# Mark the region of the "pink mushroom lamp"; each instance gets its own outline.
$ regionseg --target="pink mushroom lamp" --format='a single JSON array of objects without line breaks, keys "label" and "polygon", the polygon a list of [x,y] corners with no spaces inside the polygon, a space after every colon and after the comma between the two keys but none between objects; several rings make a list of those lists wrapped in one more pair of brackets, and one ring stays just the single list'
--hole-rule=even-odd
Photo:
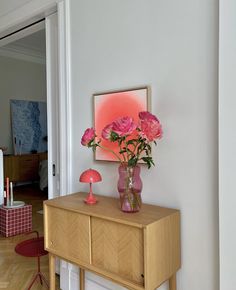
[{"label": "pink mushroom lamp", "polygon": [[90,204],[96,204],[97,202],[97,200],[94,196],[92,190],[92,183],[100,182],[102,179],[102,178],[99,172],[91,168],[83,172],[80,176],[80,182],[87,183],[91,184],[90,185],[90,191],[87,197],[84,201],[85,203]]}]

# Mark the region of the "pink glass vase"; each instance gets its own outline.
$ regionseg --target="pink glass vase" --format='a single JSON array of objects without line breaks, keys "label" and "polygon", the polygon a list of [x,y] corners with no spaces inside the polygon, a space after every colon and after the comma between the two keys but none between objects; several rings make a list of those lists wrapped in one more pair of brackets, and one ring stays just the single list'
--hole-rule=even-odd
[{"label": "pink glass vase", "polygon": [[119,166],[119,178],[117,187],[120,195],[120,206],[122,211],[125,212],[130,213],[137,212],[140,210],[142,202],[141,197],[142,186],[142,182],[140,176],[140,168],[137,164],[135,167],[130,167],[124,164]]}]

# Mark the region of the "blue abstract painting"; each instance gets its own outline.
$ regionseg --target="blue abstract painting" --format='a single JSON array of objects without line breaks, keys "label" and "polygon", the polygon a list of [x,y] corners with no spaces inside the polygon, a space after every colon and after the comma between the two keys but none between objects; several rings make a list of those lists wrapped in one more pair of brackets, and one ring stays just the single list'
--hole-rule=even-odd
[{"label": "blue abstract painting", "polygon": [[43,152],[47,152],[47,111],[46,102],[42,102],[19,100],[10,100],[11,113],[12,127],[13,143],[14,153],[17,154]]}]

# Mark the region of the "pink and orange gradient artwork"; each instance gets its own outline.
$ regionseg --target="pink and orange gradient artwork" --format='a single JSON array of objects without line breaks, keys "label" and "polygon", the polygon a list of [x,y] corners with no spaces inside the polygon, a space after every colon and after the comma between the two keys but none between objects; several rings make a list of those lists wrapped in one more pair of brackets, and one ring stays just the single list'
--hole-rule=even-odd
[{"label": "pink and orange gradient artwork", "polygon": [[[138,114],[140,111],[144,111],[148,110],[148,87],[139,89],[127,91],[102,94],[98,95],[94,95],[94,110],[95,118],[94,116],[95,128],[96,132],[99,138],[101,137],[101,132],[104,127],[108,124],[113,122],[116,118],[125,116],[129,116],[133,118],[136,123],[138,122]],[[95,158],[96,160],[117,161],[113,154],[98,147],[96,150]],[[118,153],[119,151],[116,143],[112,143],[108,141],[103,140],[101,144],[106,147],[111,149]]]}]

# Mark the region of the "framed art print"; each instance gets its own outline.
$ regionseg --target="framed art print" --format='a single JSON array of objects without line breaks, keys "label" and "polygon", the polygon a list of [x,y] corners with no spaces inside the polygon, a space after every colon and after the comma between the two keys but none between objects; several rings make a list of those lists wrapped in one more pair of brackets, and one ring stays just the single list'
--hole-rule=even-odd
[{"label": "framed art print", "polygon": [[[94,95],[94,127],[96,131],[98,138],[101,138],[101,133],[104,127],[109,124],[113,122],[116,118],[128,116],[133,118],[136,123],[138,122],[138,113],[141,111],[145,111],[149,110],[149,97],[150,91],[149,87],[141,87],[132,89],[117,91],[95,94]],[[95,154],[95,160],[112,161],[117,161],[114,155],[108,151],[97,147]],[[116,142],[112,143],[103,139],[102,140],[101,145],[111,149],[118,153],[119,149]]]},{"label": "framed art print", "polygon": [[15,155],[20,154],[25,154],[35,152],[47,152],[47,144],[46,140],[47,134],[47,109],[46,102],[31,101],[23,100],[10,100],[11,116],[12,129],[13,145]]}]

